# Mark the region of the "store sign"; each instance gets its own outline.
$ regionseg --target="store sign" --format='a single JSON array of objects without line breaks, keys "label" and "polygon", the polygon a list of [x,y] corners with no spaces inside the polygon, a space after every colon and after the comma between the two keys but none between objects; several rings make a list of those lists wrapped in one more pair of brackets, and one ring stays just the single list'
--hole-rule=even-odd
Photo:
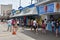
[{"label": "store sign", "polygon": [[27,13],[31,11],[30,8],[26,7],[28,8],[23,9],[23,13]]},{"label": "store sign", "polygon": [[40,6],[39,8],[39,12],[40,14],[44,14],[45,13],[44,6]]},{"label": "store sign", "polygon": [[36,10],[40,13],[38,14],[43,14],[47,13],[54,12],[54,3],[50,3],[50,4],[39,6],[38,5],[39,10]]},{"label": "store sign", "polygon": [[54,3],[49,3],[51,4],[47,4],[47,12],[54,12]]},{"label": "store sign", "polygon": [[16,14],[20,14],[20,10],[16,10]]},{"label": "store sign", "polygon": [[59,12],[60,12],[60,3],[58,1],[56,4],[56,11]]},{"label": "store sign", "polygon": [[12,15],[15,15],[16,14],[16,10],[14,9],[11,10]]},{"label": "store sign", "polygon": [[39,6],[36,6],[36,9],[39,15]]}]

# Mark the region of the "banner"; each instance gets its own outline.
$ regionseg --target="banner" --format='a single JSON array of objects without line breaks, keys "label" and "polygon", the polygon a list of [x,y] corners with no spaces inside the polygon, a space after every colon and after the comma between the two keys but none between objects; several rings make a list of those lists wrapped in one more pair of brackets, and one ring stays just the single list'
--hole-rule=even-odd
[{"label": "banner", "polygon": [[47,4],[47,11],[48,13],[53,12],[54,12],[54,3],[49,3],[51,4]]},{"label": "banner", "polygon": [[26,7],[27,8],[23,9],[23,13],[27,13],[31,11],[30,8]]},{"label": "banner", "polygon": [[60,12],[60,3],[58,1],[56,4],[56,11],[59,12]]},{"label": "banner", "polygon": [[39,12],[40,14],[44,14],[45,13],[44,6],[40,6],[39,8]]},{"label": "banner", "polygon": [[45,12],[47,12],[47,5],[45,5],[44,8]]}]

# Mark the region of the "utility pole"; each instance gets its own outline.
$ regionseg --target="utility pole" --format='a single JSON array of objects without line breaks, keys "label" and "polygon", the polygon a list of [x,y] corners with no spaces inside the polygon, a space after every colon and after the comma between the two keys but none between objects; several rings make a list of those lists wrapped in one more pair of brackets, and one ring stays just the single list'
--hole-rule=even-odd
[{"label": "utility pole", "polygon": [[31,5],[32,3],[32,1],[34,0],[31,0]]},{"label": "utility pole", "polygon": [[19,2],[20,4],[19,5],[20,9],[19,9],[21,13],[21,0]]},{"label": "utility pole", "polygon": [[31,4],[33,4],[33,1],[36,3],[40,2],[38,1],[40,0],[31,0]]},{"label": "utility pole", "polygon": [[35,0],[35,3],[38,3],[39,1],[40,0]]},{"label": "utility pole", "polygon": [[21,0],[20,1],[19,7],[20,5],[21,7]]}]

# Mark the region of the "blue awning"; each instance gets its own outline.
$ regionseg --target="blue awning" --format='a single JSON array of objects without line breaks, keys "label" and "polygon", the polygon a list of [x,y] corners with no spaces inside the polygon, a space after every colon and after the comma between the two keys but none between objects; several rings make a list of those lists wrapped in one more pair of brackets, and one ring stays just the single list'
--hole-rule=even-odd
[{"label": "blue awning", "polygon": [[28,7],[29,8],[31,8],[35,6],[35,4],[31,4],[31,5],[24,7],[21,6],[17,9],[21,11],[24,9]]},{"label": "blue awning", "polygon": [[23,8],[21,5],[18,9],[18,10],[22,10]]}]

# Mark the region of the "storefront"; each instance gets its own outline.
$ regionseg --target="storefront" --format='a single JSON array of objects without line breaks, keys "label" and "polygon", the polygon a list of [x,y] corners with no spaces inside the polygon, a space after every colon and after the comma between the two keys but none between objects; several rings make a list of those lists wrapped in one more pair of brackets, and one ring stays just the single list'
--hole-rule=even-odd
[{"label": "storefront", "polygon": [[[55,2],[51,3],[45,4],[38,6],[37,7],[38,12],[42,19],[43,21],[44,19],[51,20],[58,19],[59,21],[60,15],[59,17],[60,13],[60,3],[58,2]],[[50,29],[49,27],[48,30]],[[59,29],[60,29],[60,28],[59,27]],[[55,29],[54,28],[54,30],[55,30]]]},{"label": "storefront", "polygon": [[23,20],[25,25],[29,25],[30,24],[30,20],[34,19],[32,20],[36,19],[36,16],[38,16],[37,10],[36,9],[35,4],[31,4],[33,5],[30,5],[22,9],[24,10],[20,11],[22,12],[13,16],[10,17],[13,17]]}]

